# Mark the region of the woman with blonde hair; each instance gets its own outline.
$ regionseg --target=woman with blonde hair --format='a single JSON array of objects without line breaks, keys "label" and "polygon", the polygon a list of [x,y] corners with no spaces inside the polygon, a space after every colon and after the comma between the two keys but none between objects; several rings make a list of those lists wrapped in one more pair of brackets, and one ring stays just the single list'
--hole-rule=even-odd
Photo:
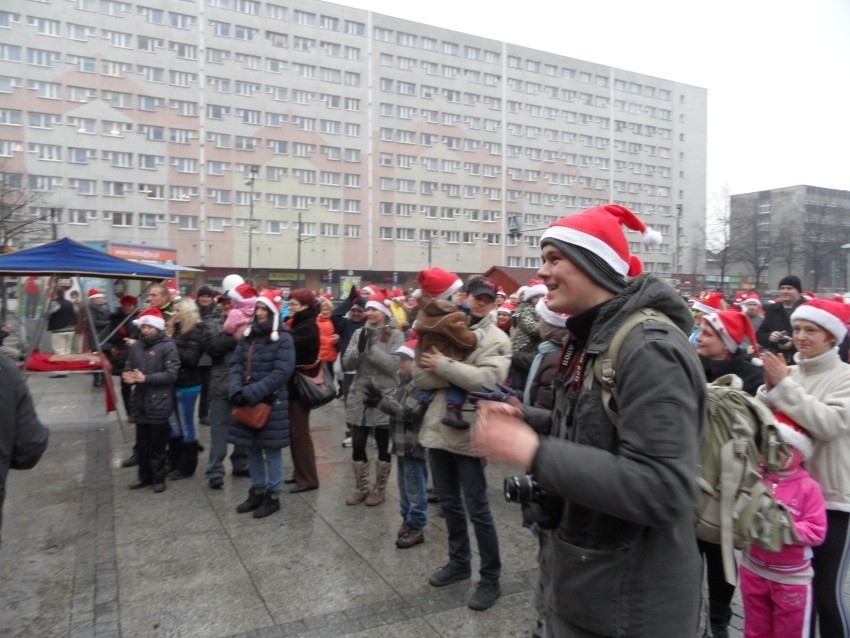
[{"label": "woman with blonde hair", "polygon": [[202,449],[197,439],[195,419],[195,409],[202,387],[200,370],[198,365],[203,349],[203,343],[206,336],[206,329],[200,318],[200,314],[196,303],[190,299],[183,298],[174,304],[174,313],[166,328],[166,333],[176,344],[180,360],[180,370],[174,385],[176,397],[175,408],[170,420],[170,433],[168,460],[169,470],[168,477],[173,480],[183,479],[193,475],[197,466],[198,453]]}]

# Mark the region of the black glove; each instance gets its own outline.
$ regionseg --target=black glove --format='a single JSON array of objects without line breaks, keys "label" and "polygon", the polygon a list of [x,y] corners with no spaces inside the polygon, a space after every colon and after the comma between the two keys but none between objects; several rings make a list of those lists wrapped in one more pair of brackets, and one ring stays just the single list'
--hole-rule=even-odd
[{"label": "black glove", "polygon": [[382,393],[378,389],[371,385],[365,388],[366,396],[363,402],[364,406],[369,407],[377,407],[380,402],[383,398]]},{"label": "black glove", "polygon": [[483,385],[484,392],[472,392],[468,393],[468,399],[470,403],[476,404],[481,400],[507,403],[511,397],[516,397],[521,399],[521,395],[518,395],[514,390],[503,385],[499,385],[498,389],[487,385]]},{"label": "black glove", "polygon": [[357,287],[353,285],[352,285],[350,289],[350,291],[348,295],[348,301],[353,302],[354,300],[357,296]]},{"label": "black glove", "polygon": [[368,339],[368,331],[363,327],[360,332],[358,343],[358,349],[359,353],[363,354],[366,350]]},{"label": "black glove", "polygon": [[232,405],[239,407],[248,405],[248,402],[241,391],[235,394],[231,399]]}]

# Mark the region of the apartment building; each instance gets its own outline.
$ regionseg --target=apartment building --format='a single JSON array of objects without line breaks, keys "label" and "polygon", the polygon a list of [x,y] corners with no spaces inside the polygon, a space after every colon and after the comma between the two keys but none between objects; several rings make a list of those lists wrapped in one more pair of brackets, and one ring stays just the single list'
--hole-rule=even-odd
[{"label": "apartment building", "polygon": [[37,193],[31,214],[52,216],[60,234],[76,239],[176,249],[180,263],[205,269],[210,282],[235,269],[272,284],[320,286],[349,277],[390,284],[408,282],[418,269],[434,264],[464,274],[480,273],[492,266],[533,267],[539,263],[539,237],[554,219],[611,200],[633,209],[665,236],[661,248],[647,253],[635,233],[633,249],[651,270],[671,279],[684,272],[685,250],[702,253],[702,245],[685,245],[705,224],[706,89],[317,0],[142,0],[29,0],[5,4],[0,11],[0,167],[4,184]]},{"label": "apartment building", "polygon": [[796,185],[786,187],[733,195],[730,200],[729,241],[730,264],[726,274],[742,283],[742,287],[755,287],[763,291],[775,291],[781,278],[791,273],[799,276],[805,289],[821,293],[844,292],[850,289],[848,279],[850,250],[850,191],[825,188],[808,185]]}]

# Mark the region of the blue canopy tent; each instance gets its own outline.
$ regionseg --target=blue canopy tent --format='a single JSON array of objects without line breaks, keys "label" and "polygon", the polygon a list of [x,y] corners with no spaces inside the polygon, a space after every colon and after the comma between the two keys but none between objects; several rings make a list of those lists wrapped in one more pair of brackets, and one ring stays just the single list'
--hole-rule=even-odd
[{"label": "blue canopy tent", "polygon": [[0,276],[7,275],[16,276],[65,274],[77,276],[109,277],[151,280],[168,279],[175,276],[174,270],[143,264],[113,256],[66,237],[62,239],[36,247],[0,256]]},{"label": "blue canopy tent", "polygon": [[[113,256],[66,237],[59,240],[36,247],[0,256],[0,276],[27,276],[31,275],[54,276],[61,275],[78,277],[82,276],[147,280],[160,280],[173,278],[175,274],[174,270],[138,263]],[[44,314],[39,320],[33,345],[38,343],[46,323]],[[86,318],[92,334],[96,334],[90,310],[86,307]],[[29,347],[25,357],[25,369],[28,369],[33,348]],[[106,360],[98,344],[97,350],[102,360]],[[115,394],[110,382],[103,385]]]}]

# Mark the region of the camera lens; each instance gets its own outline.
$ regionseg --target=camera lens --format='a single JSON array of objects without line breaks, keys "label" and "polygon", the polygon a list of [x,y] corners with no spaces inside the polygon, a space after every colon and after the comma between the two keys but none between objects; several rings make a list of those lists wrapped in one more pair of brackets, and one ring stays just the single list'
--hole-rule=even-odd
[{"label": "camera lens", "polygon": [[505,478],[504,483],[504,489],[505,497],[508,502],[528,503],[533,501],[534,487],[534,482],[532,477],[527,475],[519,475]]}]

